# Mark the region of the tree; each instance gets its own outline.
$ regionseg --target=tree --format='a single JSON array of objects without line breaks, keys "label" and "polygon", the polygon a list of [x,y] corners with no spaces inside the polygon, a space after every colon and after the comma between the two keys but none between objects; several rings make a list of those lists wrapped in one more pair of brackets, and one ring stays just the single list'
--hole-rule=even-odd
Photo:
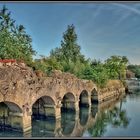
[{"label": "tree", "polygon": [[26,33],[25,28],[23,25],[16,25],[15,22],[16,21],[11,18],[11,12],[8,12],[8,8],[7,10],[6,6],[3,6],[2,10],[0,12],[0,59],[13,59],[22,60],[29,64],[32,62],[32,56],[36,54],[32,47],[32,40],[30,36]]},{"label": "tree", "polygon": [[112,56],[105,61],[105,66],[108,71],[109,78],[114,79],[125,79],[126,77],[126,71],[128,60],[126,56]]},{"label": "tree", "polygon": [[109,78],[108,75],[107,70],[104,65],[104,64],[99,61],[97,61],[96,66],[94,62],[94,66],[92,62],[91,67],[93,68],[94,78],[93,76],[93,81],[95,81],[98,86],[103,87],[105,86]]},{"label": "tree", "polygon": [[82,63],[86,62],[85,57],[84,59],[84,55],[81,54],[80,49],[81,49],[79,45],[77,43],[77,34],[75,32],[75,28],[73,24],[72,25],[68,25],[68,26],[67,30],[63,34],[63,41],[61,41],[61,47],[51,51],[50,56],[51,57],[55,57],[57,60],[58,61],[62,62],[62,66],[64,63],[64,71],[68,71],[72,68],[70,68],[73,64],[71,63],[76,63],[78,61]]},{"label": "tree", "polygon": [[[61,66],[59,69],[65,72],[69,72],[75,75],[79,78],[81,78],[85,79],[85,78],[89,79],[91,77],[85,74],[87,73],[86,70],[87,68],[85,67],[89,67],[89,59],[85,59],[84,55],[81,54],[80,49],[81,49],[79,45],[77,43],[77,34],[76,34],[74,25],[72,24],[73,25],[68,25],[68,26],[67,30],[63,33],[63,40],[61,42],[61,46],[59,49],[58,47],[53,50],[51,50],[50,55],[50,59],[55,58],[57,62],[59,62]],[[85,76],[83,75],[84,73],[85,75]]]},{"label": "tree", "polygon": [[51,58],[43,56],[41,56],[41,59],[35,60],[34,64],[33,65],[35,69],[36,70],[40,70],[44,72],[44,73],[48,75],[51,74],[52,71],[55,70],[59,70],[57,69],[62,70],[62,67],[59,62],[57,62],[56,58],[52,57],[54,58],[51,57]]},{"label": "tree", "polygon": [[135,75],[136,78],[140,78],[140,65],[128,65],[127,68],[128,70],[132,71]]}]

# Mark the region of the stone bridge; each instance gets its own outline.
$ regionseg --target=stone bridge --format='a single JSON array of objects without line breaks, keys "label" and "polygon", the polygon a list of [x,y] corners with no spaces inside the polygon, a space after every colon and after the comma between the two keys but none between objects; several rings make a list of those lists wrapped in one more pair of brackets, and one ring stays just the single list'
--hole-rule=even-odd
[{"label": "stone bridge", "polygon": [[[34,71],[30,68],[21,64],[13,64],[15,65],[0,66],[0,104],[3,109],[0,109],[0,124],[2,124],[4,117],[4,122],[6,126],[21,129],[21,127],[23,131],[27,131],[31,129],[31,120],[35,117],[41,116],[44,117],[53,117],[57,119],[61,118],[61,111],[68,109],[79,111],[79,106],[91,106],[92,102],[97,101],[95,102],[100,102],[111,97],[119,97],[123,93],[125,89],[120,83],[114,88],[107,88],[103,90],[97,89],[97,86],[91,81],[85,80],[81,80],[71,74],[67,73],[63,73],[59,71],[56,71],[51,74],[51,76],[43,76]],[[22,123],[20,125],[18,122],[19,119]]]}]

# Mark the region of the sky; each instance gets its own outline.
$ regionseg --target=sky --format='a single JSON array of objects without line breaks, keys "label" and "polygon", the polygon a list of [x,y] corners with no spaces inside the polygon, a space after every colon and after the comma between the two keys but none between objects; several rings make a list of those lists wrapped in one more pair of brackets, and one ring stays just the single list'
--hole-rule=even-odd
[{"label": "sky", "polygon": [[127,56],[131,64],[140,64],[140,2],[135,3],[117,2],[81,2],[74,3],[70,2],[29,2],[0,2],[0,10],[4,4],[5,4],[11,13],[11,17],[15,20],[17,25],[22,24],[26,28],[26,32],[32,37],[33,41],[32,43],[33,49],[37,51],[36,59],[41,55],[49,56],[51,50],[57,47],[60,47],[61,41],[63,38],[63,34],[67,29],[68,25],[74,24],[76,33],[78,37],[78,43],[81,47],[81,53],[87,57],[85,58],[97,59],[103,61],[113,55]]}]

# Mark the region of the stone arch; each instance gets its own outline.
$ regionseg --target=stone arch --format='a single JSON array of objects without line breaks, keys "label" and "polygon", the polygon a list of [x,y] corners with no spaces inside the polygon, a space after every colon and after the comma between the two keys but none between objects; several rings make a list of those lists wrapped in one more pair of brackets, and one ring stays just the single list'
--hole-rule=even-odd
[{"label": "stone arch", "polygon": [[61,109],[64,110],[68,109],[75,110],[75,99],[76,101],[74,94],[70,92],[68,92],[65,94],[64,95],[62,98],[61,105],[62,103]]},{"label": "stone arch", "polygon": [[96,89],[94,88],[91,92],[91,103],[98,103],[98,93]]},{"label": "stone arch", "polygon": [[22,132],[23,127],[22,122],[23,112],[21,108],[16,103],[7,101],[2,101],[4,102],[0,102],[0,124],[1,128],[7,129],[6,128],[10,129],[8,128],[19,130],[19,131],[21,130]]},{"label": "stone arch", "polygon": [[79,101],[79,106],[88,106],[89,104],[89,99],[88,101],[89,97],[88,92],[87,90],[82,90],[81,94],[80,92]]},{"label": "stone arch", "polygon": [[0,102],[0,104],[5,104],[9,109],[10,110],[14,112],[17,112],[22,113],[22,109],[18,106],[20,105],[15,104],[17,103],[6,101],[2,101],[4,102]]},{"label": "stone arch", "polygon": [[[52,103],[50,102],[52,100],[52,102],[54,102],[55,105],[56,105],[56,100],[54,96],[48,95],[47,93],[44,93],[44,94],[40,94],[41,95],[35,96],[36,98],[33,98],[31,102],[31,105],[30,106],[31,106],[31,109],[34,103],[35,103],[38,99],[43,99],[45,101],[46,100],[47,101],[47,100],[45,99],[46,97],[50,98],[50,100],[49,103]],[[45,98],[44,97],[45,97]],[[44,98],[44,99],[43,98]]]},{"label": "stone arch", "polygon": [[50,96],[45,96],[47,95],[43,96],[42,96],[35,101],[32,106],[32,117],[37,119],[49,117],[54,117],[55,115],[55,103],[54,99]]},{"label": "stone arch", "polygon": [[9,95],[8,95],[4,98],[3,96],[2,99],[0,95],[0,103],[4,102],[6,104],[10,107],[10,105],[13,106],[13,105],[20,109],[20,112],[23,112],[23,107],[24,101],[22,100],[17,100],[17,98],[20,98],[18,95],[16,99],[14,96],[12,97]]}]

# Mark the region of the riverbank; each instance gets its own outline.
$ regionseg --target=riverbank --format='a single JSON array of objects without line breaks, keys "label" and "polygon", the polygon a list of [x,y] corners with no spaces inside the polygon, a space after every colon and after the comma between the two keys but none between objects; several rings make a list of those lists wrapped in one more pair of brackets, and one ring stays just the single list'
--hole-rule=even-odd
[{"label": "riverbank", "polygon": [[116,98],[114,99],[119,99],[121,97],[125,95],[125,87],[121,81],[119,80],[109,80],[105,88],[99,89],[98,94],[98,99],[99,103],[100,103]]},{"label": "riverbank", "polygon": [[136,80],[130,79],[131,80],[126,80],[126,86],[127,84],[126,89],[127,94],[131,94],[136,93],[140,91],[140,80]]}]

